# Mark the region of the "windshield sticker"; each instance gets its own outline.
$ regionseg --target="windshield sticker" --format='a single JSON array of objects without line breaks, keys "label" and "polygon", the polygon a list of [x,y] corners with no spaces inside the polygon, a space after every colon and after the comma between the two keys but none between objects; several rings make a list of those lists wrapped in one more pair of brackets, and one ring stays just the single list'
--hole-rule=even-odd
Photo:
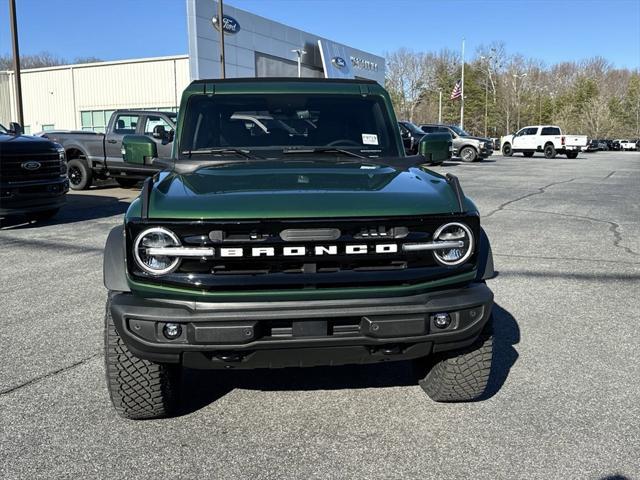
[{"label": "windshield sticker", "polygon": [[362,143],[365,145],[378,145],[378,136],[375,134],[364,134],[363,132],[362,137]]}]

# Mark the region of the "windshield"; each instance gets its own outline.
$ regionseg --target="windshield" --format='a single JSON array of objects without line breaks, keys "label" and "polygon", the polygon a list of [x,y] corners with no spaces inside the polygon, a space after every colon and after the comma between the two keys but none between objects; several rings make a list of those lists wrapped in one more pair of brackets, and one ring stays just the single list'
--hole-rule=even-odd
[{"label": "windshield", "polygon": [[462,136],[470,136],[468,133],[461,128],[457,126],[450,126],[449,128],[454,131],[457,135]]},{"label": "windshield", "polygon": [[180,147],[182,154],[187,155],[192,152],[222,149],[241,149],[247,151],[268,152],[269,157],[278,156],[291,149],[307,150],[332,148],[351,151],[368,157],[399,156],[399,150],[396,143],[396,133],[391,123],[383,98],[378,96],[310,94],[263,94],[259,95],[192,95],[186,108]]}]

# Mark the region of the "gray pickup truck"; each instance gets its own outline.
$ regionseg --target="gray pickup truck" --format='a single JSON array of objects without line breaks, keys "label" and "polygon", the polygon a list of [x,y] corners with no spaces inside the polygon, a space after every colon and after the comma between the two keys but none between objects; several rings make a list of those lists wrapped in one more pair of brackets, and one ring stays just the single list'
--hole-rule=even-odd
[{"label": "gray pickup truck", "polygon": [[104,134],[90,131],[48,131],[43,136],[62,145],[66,154],[70,187],[75,190],[83,190],[90,187],[94,179],[114,178],[120,186],[127,188],[158,171],[158,167],[147,165],[134,166],[124,163],[121,151],[123,138],[127,135],[145,135],[151,138],[157,145],[159,157],[170,157],[176,122],[176,114],[171,112],[135,110],[117,110],[112,114]]}]

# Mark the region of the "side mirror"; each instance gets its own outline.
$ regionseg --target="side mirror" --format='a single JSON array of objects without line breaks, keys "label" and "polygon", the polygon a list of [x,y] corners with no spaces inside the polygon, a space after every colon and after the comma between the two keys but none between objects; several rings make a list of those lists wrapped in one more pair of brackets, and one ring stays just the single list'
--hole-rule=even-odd
[{"label": "side mirror", "polygon": [[20,135],[23,133],[23,129],[21,125],[19,123],[15,122],[10,122],[9,127],[9,132],[14,134],[15,135]]},{"label": "side mirror", "polygon": [[158,139],[164,139],[166,135],[166,131],[163,125],[157,125],[153,128],[153,132],[152,134],[153,138]]},{"label": "side mirror", "polygon": [[155,142],[147,136],[141,135],[128,135],[123,138],[121,151],[125,162],[128,163],[138,165],[151,165],[153,159],[157,157],[157,147]]},{"label": "side mirror", "polygon": [[437,132],[435,133],[427,134],[421,138],[418,147],[418,154],[425,158],[426,163],[440,163],[451,158],[453,149],[452,136],[448,133],[443,133]]}]

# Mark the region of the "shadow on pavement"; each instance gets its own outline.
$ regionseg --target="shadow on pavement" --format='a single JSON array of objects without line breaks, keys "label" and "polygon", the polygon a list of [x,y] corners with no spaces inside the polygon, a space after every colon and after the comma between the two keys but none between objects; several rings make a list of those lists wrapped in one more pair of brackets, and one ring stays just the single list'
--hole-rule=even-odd
[{"label": "shadow on pavement", "polygon": [[104,194],[98,194],[85,193],[81,194],[71,194],[67,195],[67,202],[54,217],[48,220],[29,221],[26,217],[22,216],[10,217],[0,220],[0,226],[4,230],[11,230],[33,228],[50,225],[59,225],[104,218],[125,213],[130,203],[129,199],[124,199]]},{"label": "shadow on pavement", "polygon": [[[305,391],[396,387],[418,385],[410,361],[400,361],[365,365],[356,365],[324,367],[248,370],[198,370],[184,369],[181,388],[181,415],[188,415],[216,401],[236,388],[265,391]],[[520,330],[514,317],[499,305],[494,305],[494,355],[488,389],[479,401],[486,400],[495,395],[505,382],[511,368],[518,358],[518,352],[512,347],[520,341]]]}]

